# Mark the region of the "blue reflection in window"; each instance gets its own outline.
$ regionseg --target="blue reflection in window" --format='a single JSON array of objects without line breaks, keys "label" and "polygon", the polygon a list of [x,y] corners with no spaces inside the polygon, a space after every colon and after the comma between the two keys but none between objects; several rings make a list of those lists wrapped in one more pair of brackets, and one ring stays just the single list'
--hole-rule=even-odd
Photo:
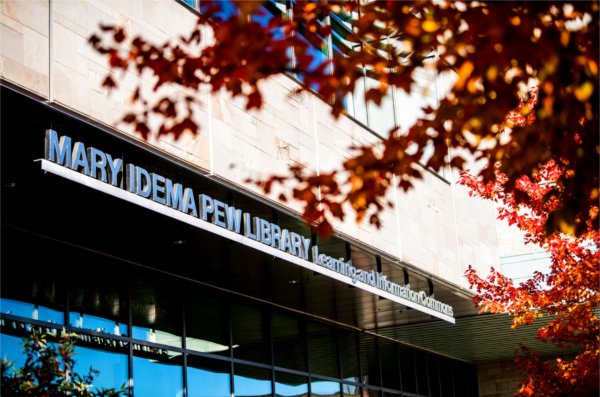
[{"label": "blue reflection in window", "polygon": [[25,363],[26,357],[23,353],[23,349],[22,338],[8,335],[4,334],[0,334],[0,360],[5,358],[9,361],[13,363],[12,369],[15,370],[21,368]]},{"label": "blue reflection in window", "polygon": [[64,324],[64,316],[63,312],[48,308],[44,306],[37,305],[30,303],[4,298],[0,298],[0,306],[2,313],[11,314],[36,320],[45,321],[56,324]]},{"label": "blue reflection in window", "polygon": [[76,313],[71,312],[69,316],[69,322],[71,326],[84,329],[88,329],[99,332],[103,332],[116,335],[127,335],[127,325],[122,323],[118,323],[112,320],[86,314]]},{"label": "blue reflection in window", "polygon": [[187,377],[188,385],[188,397],[228,397],[231,395],[230,390],[230,375],[227,373],[217,372],[213,372],[206,370],[188,367]]},{"label": "blue reflection in window", "polygon": [[77,371],[81,374],[87,374],[90,368],[99,369],[99,373],[94,379],[93,385],[92,389],[99,390],[103,388],[112,388],[119,389],[128,383],[128,355],[85,347],[75,346],[75,357]]},{"label": "blue reflection in window", "polygon": [[[277,8],[273,3],[267,3],[266,6],[261,6],[257,12],[252,16],[252,20],[256,22],[263,27],[267,27],[269,23],[274,17],[276,15],[283,15],[283,12]],[[273,38],[279,40],[283,38],[284,36],[282,27],[278,27],[271,30]]]},{"label": "blue reflection in window", "polygon": [[297,396],[303,396],[308,394],[308,384],[291,385],[277,382],[275,384],[275,396],[284,396],[288,397]]},{"label": "blue reflection in window", "polygon": [[150,334],[150,330],[149,328],[134,326],[132,328],[132,337],[135,339],[144,340],[148,340]]},{"label": "blue reflection in window", "polygon": [[336,382],[328,381],[317,381],[313,380],[311,383],[311,391],[313,396],[340,396],[340,384]]},{"label": "blue reflection in window", "polygon": [[303,36],[298,36],[301,40],[306,42],[308,45],[306,53],[311,55],[312,59],[310,63],[306,69],[309,71],[313,71],[324,62],[328,61],[327,50],[327,45],[324,39],[320,38],[319,41],[320,41],[319,46],[317,46],[311,43]]},{"label": "blue reflection in window", "polygon": [[[213,14],[214,19],[218,21],[219,20],[225,21],[237,14],[237,8],[232,0],[220,0],[209,3],[211,7],[218,7],[217,12]],[[207,7],[204,2],[200,0],[199,9],[200,12],[204,13],[207,11]]]},{"label": "blue reflection in window", "polygon": [[160,362],[154,359],[150,359],[138,357],[133,357],[134,397],[183,397],[182,367],[177,365]]},{"label": "blue reflection in window", "polygon": [[256,379],[242,376],[238,375],[234,375],[234,382],[235,394],[240,397],[245,396],[258,396],[271,395],[271,381],[263,379]]},{"label": "blue reflection in window", "polygon": [[[317,69],[321,65],[325,62],[329,61],[327,54],[327,47],[325,41],[321,39],[320,48],[310,43],[304,36],[298,35],[299,38],[304,41],[307,42],[308,46],[305,53],[312,57],[309,64],[304,68],[309,72]],[[310,82],[310,88],[315,91],[318,91],[319,87],[319,84],[314,82]],[[305,79],[303,74],[299,73],[296,77],[301,81],[304,82]],[[326,74],[330,69],[331,65],[327,65],[325,71]],[[296,61],[298,62],[301,56],[307,56],[305,55],[297,55]]]}]

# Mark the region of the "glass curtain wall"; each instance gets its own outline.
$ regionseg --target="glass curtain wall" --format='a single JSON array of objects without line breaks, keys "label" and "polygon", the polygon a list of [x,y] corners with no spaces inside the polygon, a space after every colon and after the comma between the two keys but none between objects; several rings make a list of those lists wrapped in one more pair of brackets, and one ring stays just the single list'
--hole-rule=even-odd
[{"label": "glass curtain wall", "polygon": [[[140,270],[106,257],[32,238],[20,239],[3,236],[2,294],[0,299],[2,355],[19,365],[24,364],[19,341],[35,326],[54,336],[63,330],[81,335],[75,348],[76,370],[85,373],[90,366],[98,369],[100,374],[93,383],[94,388],[127,386],[130,395],[159,397],[204,396],[375,396],[394,395],[417,396],[477,396],[476,377],[473,366],[412,348],[368,334],[338,327],[220,291],[148,270]],[[22,261],[36,264],[25,268],[14,261],[16,248],[25,245],[37,249],[19,253]],[[79,271],[82,262],[92,269],[103,269],[90,278]]]},{"label": "glass curtain wall", "polygon": [[[381,135],[387,135],[391,129],[397,126],[396,99],[397,95],[395,87],[390,87],[388,94],[383,98],[380,106],[365,102],[364,95],[367,90],[377,86],[377,78],[368,70],[364,68],[360,71],[364,77],[356,83],[355,92],[348,95],[344,102],[347,114],[364,125]],[[308,68],[316,68],[324,62],[328,62],[336,57],[343,57],[360,47],[362,44],[351,39],[351,33],[353,28],[352,21],[358,17],[356,13],[350,14],[342,10],[336,14],[318,21],[322,25],[327,25],[331,26],[332,35],[327,38],[313,35],[303,35],[301,25],[299,29],[299,35],[309,46],[308,53],[314,58]],[[292,8],[293,0],[268,0],[261,8],[262,12],[253,19],[265,27],[274,14],[288,18],[293,18]],[[232,15],[234,7],[230,1],[222,1],[222,17],[226,18]],[[202,0],[179,0],[198,10],[202,12]],[[296,54],[290,53],[290,57],[295,64]],[[303,76],[299,74],[294,77],[303,82]]]}]

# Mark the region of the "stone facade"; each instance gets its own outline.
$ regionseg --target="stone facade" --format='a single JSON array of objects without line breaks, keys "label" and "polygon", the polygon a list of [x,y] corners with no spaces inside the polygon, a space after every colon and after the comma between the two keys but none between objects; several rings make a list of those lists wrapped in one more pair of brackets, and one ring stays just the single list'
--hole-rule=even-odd
[{"label": "stone facade", "polygon": [[478,376],[480,397],[511,397],[518,388],[520,375],[520,371],[515,366],[514,361],[502,361],[500,362],[482,363],[478,365]]},{"label": "stone facade", "polygon": [[[143,34],[146,39],[157,41],[176,37],[195,23],[194,15],[178,1],[87,1],[47,0],[29,1],[3,0],[1,20],[2,36],[0,53],[1,77],[60,106],[109,126],[129,135],[134,135],[117,123],[123,113],[128,111],[127,93],[135,77],[127,74],[120,90],[109,95],[100,85],[108,70],[106,60],[91,49],[87,42],[88,37],[99,30],[99,24],[122,24],[130,34]],[[176,142],[168,137],[139,143],[153,146],[239,188],[262,195],[252,184],[244,182],[248,177],[256,178],[282,172],[289,164],[299,163],[314,171],[329,171],[351,155],[350,146],[376,143],[378,139],[373,133],[346,116],[334,121],[327,105],[311,94],[290,95],[298,83],[285,76],[280,76],[264,83],[265,105],[261,112],[247,112],[242,101],[234,100],[223,94],[211,95],[205,92],[197,94],[202,105],[195,114],[202,130],[198,136],[185,136]],[[465,287],[464,270],[470,264],[486,269],[497,264],[497,240],[494,225],[495,213],[492,206],[467,196],[462,188],[439,176],[426,171],[424,180],[417,182],[414,189],[407,193],[392,189],[388,197],[397,206],[382,211],[383,227],[378,231],[366,223],[356,224],[352,215],[334,225],[337,232],[386,255],[435,275],[451,283]],[[298,203],[278,203],[294,211],[299,211]],[[268,200],[277,201],[277,191]]]}]

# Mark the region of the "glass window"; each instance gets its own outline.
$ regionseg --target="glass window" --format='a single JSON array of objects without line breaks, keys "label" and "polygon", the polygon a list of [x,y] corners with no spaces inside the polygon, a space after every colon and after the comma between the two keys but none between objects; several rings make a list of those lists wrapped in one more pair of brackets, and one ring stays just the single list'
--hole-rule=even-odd
[{"label": "glass window", "polygon": [[0,359],[6,358],[9,361],[13,363],[12,369],[15,370],[23,367],[25,363],[26,357],[23,353],[23,342],[22,338],[2,333],[0,336],[1,356]]},{"label": "glass window", "polygon": [[[386,95],[382,99],[380,106],[372,102],[368,102],[368,113],[369,127],[384,136],[387,136],[390,130],[395,127],[396,124],[395,119],[393,97],[393,89],[389,87]],[[366,82],[366,89],[367,91],[372,88],[376,88],[379,86],[379,82],[375,79],[371,77],[367,77]]]},{"label": "glass window", "polygon": [[[181,363],[181,356],[179,353],[158,349],[160,351],[153,351],[151,355],[146,352],[136,352],[133,358],[133,363],[134,397],[183,397],[183,377]],[[143,353],[144,357],[136,356]]]},{"label": "glass window", "polygon": [[360,379],[359,363],[358,358],[356,333],[349,331],[341,331],[339,338],[339,342],[341,353],[341,361],[342,379],[358,383]]},{"label": "glass window", "polygon": [[475,365],[457,361],[453,361],[454,396],[460,396],[462,395],[472,397],[478,396],[478,387],[476,369]]},{"label": "glass window", "polygon": [[[272,19],[276,16],[285,17],[285,5],[272,2],[267,2],[259,8],[258,12],[253,15],[252,19],[263,27],[267,27]],[[283,28],[278,28],[271,31],[275,39],[283,39]]]},{"label": "glass window", "polygon": [[238,364],[234,364],[234,382],[235,396],[241,397],[244,396],[266,396],[272,394],[271,371],[266,369]]},{"label": "glass window", "polygon": [[[306,54],[310,55],[312,59],[308,65],[305,69],[309,71],[312,71],[316,69],[325,62],[329,61],[327,42],[324,38],[319,35],[315,34],[311,34],[307,36],[301,35],[299,37],[308,44]],[[303,54],[296,54],[296,59],[299,61],[301,56],[307,56]],[[301,81],[303,79],[300,77]]]},{"label": "glass window", "polygon": [[57,251],[54,243],[47,240],[39,240],[31,236],[23,236],[19,233],[11,232],[2,234],[1,255],[2,271],[0,279],[0,289],[2,297],[0,301],[0,310],[5,313],[54,324],[63,325],[66,299],[64,286],[73,275],[72,271],[68,270],[71,261],[76,261],[81,259],[70,251]]},{"label": "glass window", "polygon": [[64,312],[56,310],[44,306],[22,301],[4,298],[0,298],[0,311],[3,313],[10,314],[35,320],[39,320],[61,325],[64,323]]},{"label": "glass window", "polygon": [[127,335],[128,310],[127,305],[127,290],[125,285],[121,285],[114,277],[105,277],[101,274],[97,274],[93,277],[82,279],[69,287],[69,301],[70,307],[69,322],[72,327],[80,328],[117,335]]},{"label": "glass window", "polygon": [[360,342],[360,359],[362,379],[364,384],[379,386],[381,385],[381,379],[379,369],[379,360],[377,348],[377,339],[371,335],[359,334]]},{"label": "glass window", "polygon": [[380,357],[381,363],[382,383],[384,387],[393,389],[400,390],[400,375],[396,350],[396,344],[387,340],[380,340],[379,345]]},{"label": "glass window", "polygon": [[266,334],[268,330],[264,324],[265,320],[262,312],[257,308],[244,305],[234,304],[231,307],[231,317],[233,344],[232,348],[234,357],[236,358],[268,364],[271,364],[270,342],[269,344]]},{"label": "glass window", "polygon": [[352,384],[342,384],[342,388],[344,397],[363,397],[362,393],[362,389],[360,386]]},{"label": "glass window", "polygon": [[356,81],[354,94],[352,95],[353,103],[353,112],[351,115],[358,121],[364,124],[364,125],[368,125],[367,114],[367,105],[365,101],[365,80],[366,79],[362,78]]},{"label": "glass window", "polygon": [[331,15],[331,25],[332,31],[331,33],[333,49],[333,57],[341,57],[345,56],[351,52],[356,46],[360,46],[360,43],[350,41],[350,31],[348,26],[343,22],[335,15]]},{"label": "glass window", "polygon": [[98,391],[104,388],[109,388],[120,389],[127,386],[129,377],[128,374],[128,358],[126,354],[87,347],[77,346],[76,344],[74,358],[76,362],[76,367],[79,373],[87,373],[89,368],[96,368],[99,372],[93,382],[92,390]]},{"label": "glass window", "polygon": [[439,366],[440,382],[441,386],[442,396],[454,396],[454,390],[452,368],[452,363],[449,359],[442,357],[438,357]]},{"label": "glass window", "polygon": [[[429,392],[431,397],[437,397],[441,396],[440,391],[440,383],[438,367],[438,357],[432,354],[427,354],[427,363],[429,386]],[[466,394],[460,394],[460,396],[466,396]]]},{"label": "glass window", "polygon": [[405,392],[415,393],[417,392],[415,368],[413,353],[413,349],[405,347],[398,347],[398,357],[400,362],[401,378],[402,391]]},{"label": "glass window", "polygon": [[[252,19],[263,27],[267,27],[268,25],[275,16],[280,17],[284,19],[287,18],[287,11],[286,0],[273,0],[265,2],[260,8],[258,12],[253,15]],[[284,31],[280,24],[275,24],[275,26],[270,28],[270,31],[274,39],[279,40],[284,38]],[[286,55],[289,62],[288,66],[292,67],[292,48],[288,47],[286,51]]]},{"label": "glass window", "polygon": [[339,378],[339,366],[337,342],[334,329],[326,325],[317,322],[309,321],[307,324],[307,333],[309,356],[310,372],[335,378]]},{"label": "glass window", "polygon": [[167,281],[155,279],[150,280],[144,277],[136,276],[132,283],[132,300],[133,338],[170,346],[181,347],[182,321],[181,302],[174,291],[179,291],[179,286],[172,285]]},{"label": "glass window", "polygon": [[[214,15],[215,20],[220,21],[218,20],[225,21],[237,14],[237,8],[235,5],[233,0],[221,0],[217,1],[211,2],[210,1],[211,7],[218,7],[217,11]],[[199,4],[199,12],[205,12],[208,10],[204,7],[207,3],[201,0],[197,0]]]},{"label": "glass window", "polygon": [[312,377],[311,382],[311,395],[315,397],[319,396],[326,397],[336,397],[341,396],[340,389],[340,383],[336,382],[316,379]]},{"label": "glass window", "polygon": [[275,372],[275,396],[289,397],[298,396],[308,396],[308,377],[298,375],[281,372]]},{"label": "glass window", "polygon": [[201,0],[181,0],[185,3],[189,5],[194,8],[197,8],[198,6],[198,4],[197,3]]},{"label": "glass window", "polygon": [[186,348],[205,353],[209,353],[227,356],[230,356],[229,341],[229,330],[227,314],[221,304],[221,300],[216,297],[208,297],[200,293],[196,290],[191,290],[188,295],[185,302]]},{"label": "glass window", "polygon": [[225,361],[216,360],[198,356],[188,355],[187,362],[187,397],[231,397],[230,382],[230,363]]},{"label": "glass window", "polygon": [[[329,62],[329,50],[328,41],[323,37],[320,34],[307,31],[304,26],[300,25],[298,31],[299,32],[298,37],[307,44],[306,54],[294,54],[297,65],[298,64],[306,65],[305,70],[309,71],[313,71],[325,63],[327,64],[325,71],[327,73],[331,64]],[[310,88],[318,92],[318,87],[317,83],[311,83]],[[321,18],[318,22],[321,26],[327,22]],[[304,81],[303,75],[299,74],[297,79]]]},{"label": "glass window", "polygon": [[271,318],[271,326],[273,342],[274,358],[274,365],[277,366],[302,371],[306,371],[306,348],[304,334],[302,330],[302,324],[297,318],[286,314],[273,312]]},{"label": "glass window", "polygon": [[417,383],[418,393],[424,395],[428,395],[429,393],[426,357],[426,352],[419,350],[415,350],[414,352],[415,370],[417,378]]}]

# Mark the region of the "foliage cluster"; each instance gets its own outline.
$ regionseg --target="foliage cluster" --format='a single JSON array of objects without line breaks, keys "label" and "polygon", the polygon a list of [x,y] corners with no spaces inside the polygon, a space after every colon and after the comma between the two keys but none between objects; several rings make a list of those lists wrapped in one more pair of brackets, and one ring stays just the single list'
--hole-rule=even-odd
[{"label": "foliage cluster", "polygon": [[78,337],[74,334],[62,333],[57,343],[50,342],[47,335],[34,329],[29,337],[23,338],[23,352],[26,360],[22,368],[14,369],[13,364],[4,358],[1,363],[1,395],[5,397],[56,397],[61,396],[84,397],[118,397],[125,394],[125,385],[119,390],[109,388],[93,388],[93,380],[100,372],[96,369],[90,368],[86,374],[81,374],[75,371],[74,344]]},{"label": "foliage cluster", "polygon": [[517,188],[528,197],[528,205],[519,204],[512,193],[506,193],[503,185],[508,178],[498,170],[496,183],[485,183],[469,174],[463,173],[462,183],[468,186],[473,194],[499,203],[499,218],[524,231],[526,243],[535,244],[550,254],[551,265],[548,273],[535,272],[532,278],[517,285],[509,278],[492,268],[490,274],[483,279],[472,267],[465,274],[477,293],[474,302],[485,313],[507,313],[513,316],[513,328],[533,323],[536,318],[547,317],[549,321],[537,330],[536,338],[542,342],[555,344],[558,352],[562,349],[577,349],[577,354],[551,359],[540,357],[539,353],[523,346],[516,358],[517,365],[528,375],[523,379],[519,393],[523,396],[557,396],[561,395],[578,396],[598,395],[600,384],[600,321],[598,317],[600,310],[600,231],[588,223],[588,229],[577,238],[556,232],[547,236],[544,226],[546,219],[558,203],[557,199],[545,200],[545,196],[560,177],[560,167],[552,161],[540,168],[533,178],[523,177],[516,182]]},{"label": "foliage cluster", "polygon": [[[459,169],[472,157],[489,160],[481,175],[487,183],[495,179],[494,164],[499,160],[502,173],[508,177],[503,187],[519,201],[527,199],[515,185],[520,176],[532,177],[541,165],[553,160],[563,171],[546,198],[562,197],[544,223],[548,233],[558,230],[572,234],[583,233],[589,220],[598,225],[597,211],[599,194],[598,43],[599,31],[598,2],[514,2],[406,1],[300,0],[292,2],[293,10],[268,17],[261,1],[203,1],[197,25],[179,40],[153,44],[141,36],[131,37],[122,26],[102,26],[103,33],[89,38],[94,48],[106,57],[113,72],[103,83],[110,88],[118,86],[116,74],[130,71],[154,79],[154,91],[166,85],[183,89],[188,94],[166,94],[150,101],[143,93],[142,78],[131,96],[138,109],[122,118],[146,139],[150,133],[149,120],[157,116],[163,121],[157,133],[178,136],[187,131],[198,132],[198,123],[192,118],[197,94],[203,87],[247,98],[247,109],[259,109],[263,103],[259,82],[283,72],[300,76],[304,83],[330,104],[334,116],[344,113],[344,102],[348,94],[356,94],[357,84],[368,75],[378,83],[364,93],[367,101],[379,104],[392,86],[409,92],[413,86],[415,73],[433,53],[437,56],[427,65],[438,73],[454,71],[457,77],[451,91],[436,108],[424,108],[425,116],[401,132],[393,131],[377,147],[361,146],[336,170],[311,174],[296,166],[290,174],[275,176],[259,183],[268,192],[273,184],[289,178],[297,183],[292,196],[304,203],[304,220],[323,234],[331,233],[330,219],[343,217],[351,207],[359,221],[365,218],[377,226],[384,196],[393,182],[407,190],[424,171],[420,164],[437,171],[448,162]],[[353,28],[343,39],[349,44],[347,54],[321,62],[310,49],[332,36],[331,25],[324,22],[335,17],[352,23]],[[532,107],[527,97],[532,86],[539,106]],[[533,122],[515,125],[513,114]],[[432,155],[424,155],[433,147]]]}]

